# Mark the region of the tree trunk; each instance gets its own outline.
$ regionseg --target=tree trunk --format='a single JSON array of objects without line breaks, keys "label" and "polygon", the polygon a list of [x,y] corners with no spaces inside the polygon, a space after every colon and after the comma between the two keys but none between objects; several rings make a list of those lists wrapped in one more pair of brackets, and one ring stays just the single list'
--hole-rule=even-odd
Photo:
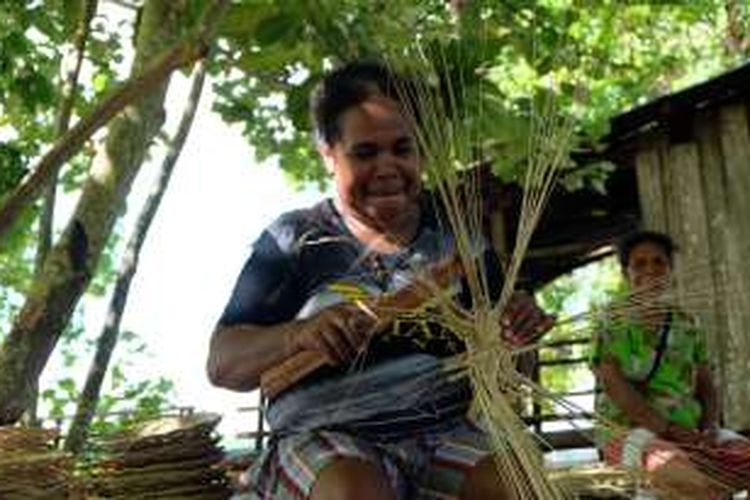
[{"label": "tree trunk", "polygon": [[[91,278],[114,224],[150,144],[164,121],[163,103],[168,81],[163,81],[137,103],[129,107],[110,124],[105,147],[98,152],[74,214],[59,241],[51,250],[40,275],[36,277],[26,300],[0,350],[0,425],[16,422],[28,404],[33,388],[73,311]],[[176,7],[180,3],[169,0],[151,0],[144,5],[136,46],[133,74],[140,74],[146,62],[175,42],[180,29]]]},{"label": "tree trunk", "polygon": [[65,449],[73,453],[80,452],[86,440],[91,422],[94,416],[99,399],[100,390],[119,336],[121,318],[125,308],[131,282],[137,270],[139,255],[150,226],[166,190],[172,173],[186,140],[193,122],[205,79],[206,64],[202,61],[196,70],[187,105],[175,136],[160,170],[157,181],[139,216],[133,233],[126,248],[106,317],[104,328],[97,342],[96,352],[91,364],[83,390],[79,398],[76,413],[64,445]]},{"label": "tree trunk", "polygon": [[[55,137],[59,138],[67,132],[74,105],[81,66],[84,59],[86,43],[89,37],[91,22],[97,10],[98,0],[86,0],[83,14],[78,24],[73,48],[65,59],[70,59],[73,63],[71,68],[65,75],[55,126]],[[35,258],[35,274],[39,274],[51,247],[54,219],[58,173],[56,171],[45,189],[39,221],[37,250]],[[39,425],[37,413],[38,387],[35,386],[29,405],[24,416],[24,421],[26,425],[35,427]]]}]

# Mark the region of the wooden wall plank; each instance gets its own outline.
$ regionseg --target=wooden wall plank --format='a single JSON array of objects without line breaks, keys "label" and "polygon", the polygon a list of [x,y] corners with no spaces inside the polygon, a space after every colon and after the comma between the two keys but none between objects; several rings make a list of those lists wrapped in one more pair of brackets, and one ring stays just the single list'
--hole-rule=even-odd
[{"label": "wooden wall plank", "polygon": [[748,126],[747,110],[743,104],[727,105],[720,110],[719,119],[721,146],[727,183],[727,256],[731,281],[729,294],[730,350],[739,354],[731,359],[728,369],[728,399],[730,404],[727,408],[728,423],[733,427],[750,428],[750,386],[747,382],[750,378],[750,311],[750,133]]},{"label": "wooden wall plank", "polygon": [[662,173],[662,161],[660,147],[657,141],[649,141],[648,143],[644,142],[643,146],[636,156],[636,169],[641,210],[645,228],[660,231],[667,231],[667,216],[664,199]]},{"label": "wooden wall plank", "polygon": [[729,325],[729,311],[726,291],[729,280],[729,271],[727,259],[727,221],[726,178],[723,162],[718,126],[718,115],[714,110],[698,115],[695,121],[696,140],[698,144],[701,164],[701,172],[708,229],[707,242],[709,246],[712,272],[714,278],[715,308],[714,318],[707,326],[710,333],[715,364],[715,379],[724,407],[732,406],[727,400],[726,387],[729,380],[727,370],[730,364]]},{"label": "wooden wall plank", "polygon": [[680,250],[677,254],[676,278],[682,292],[683,306],[689,311],[694,311],[702,316],[704,321],[714,317],[713,311],[707,309],[713,309],[713,290],[714,286],[710,258],[709,235],[698,145],[694,143],[684,143],[670,147],[667,167],[670,172],[672,200],[675,206],[671,227],[671,232]]},{"label": "wooden wall plank", "polygon": [[[664,199],[664,203],[666,218],[666,227],[665,231],[680,245],[683,240],[683,202],[683,193],[681,192],[682,164],[685,149],[678,145],[668,145],[666,139],[660,142],[659,147],[661,152],[662,164],[661,177],[662,175],[662,194]],[[677,254],[678,264],[681,256]]]}]

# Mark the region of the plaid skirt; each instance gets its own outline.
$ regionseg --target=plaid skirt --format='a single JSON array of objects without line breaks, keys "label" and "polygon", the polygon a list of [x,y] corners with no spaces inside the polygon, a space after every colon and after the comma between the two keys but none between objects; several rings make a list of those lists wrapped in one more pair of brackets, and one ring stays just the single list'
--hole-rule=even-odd
[{"label": "plaid skirt", "polygon": [[348,433],[323,430],[308,431],[273,439],[261,458],[247,472],[250,492],[235,496],[235,500],[268,500],[303,499],[308,497],[319,474],[327,466],[340,458],[356,458],[375,465],[385,472],[389,482],[398,499],[459,499],[466,478],[478,462],[489,455],[489,446],[483,431],[466,418],[457,418],[441,427],[400,440],[381,442]]}]

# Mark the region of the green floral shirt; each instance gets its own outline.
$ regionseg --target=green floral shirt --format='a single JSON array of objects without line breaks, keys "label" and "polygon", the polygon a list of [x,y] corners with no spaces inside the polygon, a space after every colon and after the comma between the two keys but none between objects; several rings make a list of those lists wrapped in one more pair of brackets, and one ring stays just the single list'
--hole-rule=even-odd
[{"label": "green floral shirt", "polygon": [[[695,394],[695,382],[698,366],[707,362],[707,353],[703,333],[684,315],[674,314],[667,340],[667,345],[659,366],[642,394],[651,407],[667,420],[691,428],[697,428],[702,414],[702,407]],[[627,379],[635,383],[645,381],[654,363],[662,329],[650,331],[631,318],[613,317],[600,321],[597,329],[598,335],[595,351],[594,364],[606,358],[615,360]],[[632,427],[631,422],[609,397],[602,391],[597,397],[596,410],[605,418],[627,427]],[[612,434],[602,429],[598,438],[606,440]]]}]

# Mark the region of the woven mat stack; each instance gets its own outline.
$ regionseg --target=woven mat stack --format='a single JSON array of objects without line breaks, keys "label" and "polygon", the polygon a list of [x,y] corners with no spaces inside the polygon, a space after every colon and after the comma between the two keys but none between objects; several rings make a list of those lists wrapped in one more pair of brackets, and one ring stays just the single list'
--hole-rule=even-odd
[{"label": "woven mat stack", "polygon": [[216,465],[223,459],[223,452],[217,444],[218,438],[213,432],[221,417],[214,414],[194,414],[189,416],[167,417],[149,422],[126,434],[96,444],[103,457],[93,466],[90,493],[99,498],[132,499],[227,499],[231,494],[224,471]]},{"label": "woven mat stack", "polygon": [[18,427],[0,427],[0,498],[4,500],[22,500],[48,498],[68,498],[68,486],[71,475],[72,461],[67,454],[54,450],[53,442],[57,435],[56,431],[52,430]]}]

